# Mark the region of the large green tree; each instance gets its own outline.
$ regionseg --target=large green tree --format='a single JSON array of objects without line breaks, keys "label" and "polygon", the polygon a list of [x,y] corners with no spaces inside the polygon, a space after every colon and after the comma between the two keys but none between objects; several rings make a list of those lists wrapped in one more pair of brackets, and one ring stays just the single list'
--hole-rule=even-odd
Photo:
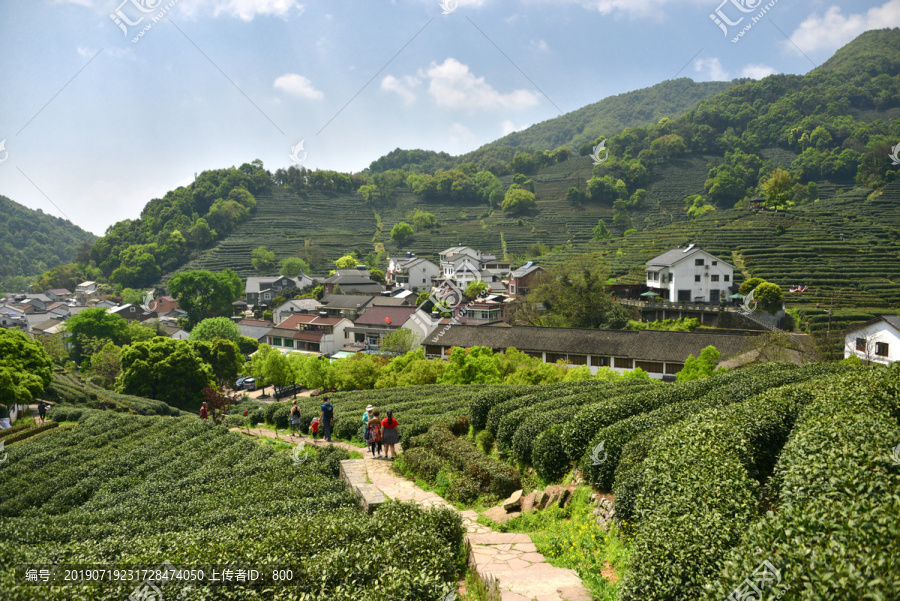
[{"label": "large green tree", "polygon": [[240,341],[241,335],[236,323],[232,320],[226,317],[214,317],[205,319],[195,326],[190,333],[190,341],[213,341],[217,339],[223,339],[237,343]]},{"label": "large green tree", "polygon": [[275,256],[274,252],[268,250],[266,246],[263,245],[258,247],[251,252],[251,262],[255,270],[262,272],[272,270],[275,266]]},{"label": "large green tree", "polygon": [[190,342],[162,337],[157,337],[151,340],[134,343],[124,348],[121,355],[122,371],[116,382],[118,392],[160,400],[177,407],[192,409],[198,409],[202,400],[202,389],[214,384],[214,375],[211,366],[205,362]]},{"label": "large green tree", "polygon": [[31,339],[25,334],[17,330],[0,329],[0,402],[26,404],[32,402],[52,380],[52,361],[41,344]]},{"label": "large green tree", "polygon": [[186,271],[175,274],[168,283],[169,292],[178,300],[180,308],[187,313],[189,327],[193,328],[203,320],[211,317],[228,316],[232,313],[232,303],[241,295],[243,288],[240,278],[230,268],[218,273],[202,270]]},{"label": "large green tree", "polygon": [[107,312],[105,308],[98,307],[84,310],[73,316],[64,323],[72,348],[73,359],[79,363],[84,359],[92,340],[108,340],[117,345],[125,344],[128,340],[128,324],[126,320],[117,314]]},{"label": "large green tree", "polygon": [[231,387],[235,382],[244,363],[244,358],[238,346],[235,342],[222,338],[218,338],[210,341],[191,341],[195,350],[202,360],[210,366],[217,384],[221,388]]}]

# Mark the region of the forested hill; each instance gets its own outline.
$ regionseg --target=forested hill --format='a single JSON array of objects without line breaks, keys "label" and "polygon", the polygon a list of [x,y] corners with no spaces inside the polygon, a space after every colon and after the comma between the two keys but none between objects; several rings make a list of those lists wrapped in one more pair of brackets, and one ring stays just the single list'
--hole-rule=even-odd
[{"label": "forested hill", "polygon": [[502,137],[471,152],[455,157],[445,152],[397,149],[372,162],[369,168],[370,172],[380,172],[392,169],[408,169],[413,166],[422,171],[431,173],[440,168],[445,169],[469,162],[475,163],[479,168],[486,168],[501,161],[510,162],[517,151],[534,151],[551,150],[564,146],[576,151],[600,138],[607,138],[630,126],[649,125],[665,117],[674,118],[697,106],[700,102],[715,95],[738,82],[695,82],[687,77],[663,82],[650,87],[616,95]]},{"label": "forested hill", "polygon": [[12,278],[19,276],[35,276],[57,265],[74,260],[82,245],[94,243],[97,237],[66,220],[43,213],[40,209],[34,210],[28,208],[0,195],[0,280],[10,288],[14,287]]}]

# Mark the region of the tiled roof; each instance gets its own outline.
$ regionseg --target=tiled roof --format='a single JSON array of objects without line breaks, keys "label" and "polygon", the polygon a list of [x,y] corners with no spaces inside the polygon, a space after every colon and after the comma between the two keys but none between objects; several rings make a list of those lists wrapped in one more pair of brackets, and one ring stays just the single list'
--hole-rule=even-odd
[{"label": "tiled roof", "polygon": [[709,252],[702,249],[699,247],[695,246],[685,253],[686,249],[677,248],[668,251],[647,261],[647,265],[656,266],[669,266],[673,265],[681,260],[691,256],[698,252],[703,252],[713,257],[717,260],[723,263],[727,262]]},{"label": "tiled roof", "polygon": [[381,306],[408,306],[409,302],[406,298],[398,297],[391,297],[375,296],[369,305],[370,307]]},{"label": "tiled roof", "polygon": [[323,334],[322,332],[306,331],[294,331],[293,339],[297,340],[316,341],[321,341]]},{"label": "tiled roof", "polygon": [[240,321],[239,320],[238,325],[255,326],[261,326],[270,328],[275,325],[270,321],[266,320],[244,319]]},{"label": "tiled roof", "polygon": [[514,277],[520,278],[540,269],[540,270],[544,270],[541,266],[537,265],[532,265],[529,267],[521,267],[511,272],[510,275]]},{"label": "tiled roof", "polygon": [[718,334],[702,332],[676,332],[649,330],[634,331],[563,328],[548,328],[525,326],[475,326],[453,325],[439,338],[433,337],[422,341],[426,345],[434,344],[446,347],[457,346],[465,347],[484,346],[496,349],[515,348],[521,350],[576,354],[588,354],[626,357],[639,360],[654,361],[682,362],[691,354],[698,356],[702,349],[711,345],[718,349],[723,359],[749,350],[757,337],[752,335]]},{"label": "tiled roof", "polygon": [[283,329],[291,329],[296,330],[299,325],[304,324],[327,326],[334,326],[339,324],[345,318],[322,317],[317,315],[303,314],[292,314],[276,326]]},{"label": "tiled roof", "polygon": [[399,326],[406,322],[412,314],[416,311],[416,307],[399,307],[377,306],[369,309],[361,316],[353,322],[357,325],[383,325],[387,324],[386,319],[390,319],[391,325]]},{"label": "tiled roof", "polygon": [[320,304],[325,306],[329,309],[361,309],[374,299],[371,295],[331,295],[326,295],[321,299]]},{"label": "tiled roof", "polygon": [[64,288],[61,288],[57,289],[51,289],[46,292],[52,293],[58,296],[66,295],[70,295],[71,293],[70,291]]},{"label": "tiled roof", "polygon": [[893,326],[896,330],[900,331],[900,316],[894,315],[881,315],[864,323],[857,324],[845,330],[845,333],[853,332],[880,321],[884,321]]}]

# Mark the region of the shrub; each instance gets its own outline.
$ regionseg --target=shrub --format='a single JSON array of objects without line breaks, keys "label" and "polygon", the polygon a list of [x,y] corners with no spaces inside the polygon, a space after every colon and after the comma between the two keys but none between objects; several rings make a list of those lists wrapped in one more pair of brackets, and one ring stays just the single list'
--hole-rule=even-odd
[{"label": "shrub", "polygon": [[70,421],[75,422],[80,421],[83,411],[79,408],[63,405],[55,405],[47,412],[47,417],[52,420],[57,422]]},{"label": "shrub", "polygon": [[486,455],[490,455],[492,449],[495,441],[493,434],[487,430],[481,430],[476,437],[476,443],[479,449]]},{"label": "shrub", "polygon": [[54,421],[48,421],[29,428],[24,429],[13,434],[3,439],[4,444],[10,444],[27,439],[40,433],[57,427],[59,424]]},{"label": "shrub", "polygon": [[552,426],[540,434],[534,442],[532,450],[532,460],[536,471],[545,482],[555,482],[562,478],[568,471],[571,465],[562,440],[566,430],[564,424]]}]

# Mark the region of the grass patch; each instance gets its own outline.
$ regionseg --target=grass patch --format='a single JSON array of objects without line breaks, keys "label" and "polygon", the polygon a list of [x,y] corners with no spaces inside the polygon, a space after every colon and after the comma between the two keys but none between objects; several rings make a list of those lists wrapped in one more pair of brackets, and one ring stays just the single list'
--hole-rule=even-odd
[{"label": "grass patch", "polygon": [[478,522],[503,532],[517,532],[529,534],[540,553],[544,555],[548,563],[554,566],[575,569],[596,601],[616,601],[619,584],[613,584],[602,574],[611,567],[620,578],[628,567],[630,552],[630,547],[624,534],[614,527],[606,531],[597,526],[592,511],[594,504],[590,502],[591,488],[581,486],[575,492],[571,502],[565,509],[554,507],[521,515],[502,525],[491,522],[480,516]]}]

